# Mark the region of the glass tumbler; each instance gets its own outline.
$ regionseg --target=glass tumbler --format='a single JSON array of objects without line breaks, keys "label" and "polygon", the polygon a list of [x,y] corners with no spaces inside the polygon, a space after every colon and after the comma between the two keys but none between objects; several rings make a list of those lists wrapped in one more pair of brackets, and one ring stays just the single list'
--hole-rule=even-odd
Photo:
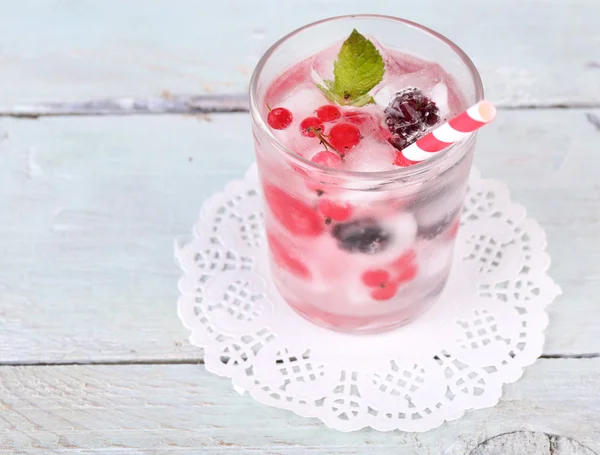
[{"label": "glass tumbler", "polygon": [[[483,99],[482,81],[474,65],[464,52],[448,39],[425,27],[399,18],[370,15],[356,15],[326,19],[303,27],[282,38],[269,49],[257,65],[250,84],[250,107],[258,170],[265,202],[264,220],[269,251],[272,278],[283,299],[298,313],[314,323],[336,331],[361,333],[378,332],[393,329],[411,321],[434,303],[444,288],[452,265],[453,250],[477,136],[472,135],[427,160],[409,167],[380,172],[356,172],[327,168],[306,159],[285,147],[273,133],[265,120],[269,112],[266,98],[270,85],[285,71],[302,60],[346,38],[354,28],[367,36],[375,37],[384,48],[404,52],[438,64],[452,77],[463,110]],[[352,205],[352,216],[342,224],[318,215],[317,206],[325,197]]]}]

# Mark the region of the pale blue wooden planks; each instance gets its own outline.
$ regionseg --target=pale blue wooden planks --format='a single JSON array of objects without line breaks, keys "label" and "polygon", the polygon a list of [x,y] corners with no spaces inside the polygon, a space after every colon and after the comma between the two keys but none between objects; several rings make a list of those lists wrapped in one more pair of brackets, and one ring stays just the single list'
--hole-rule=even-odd
[{"label": "pale blue wooden planks", "polygon": [[[527,369],[522,380],[508,387],[498,407],[476,412],[426,434],[360,432],[342,435],[315,421],[266,407],[233,392],[228,381],[214,377],[195,365],[168,365],[201,361],[202,351],[187,344],[187,333],[174,314],[179,270],[173,258],[173,239],[188,238],[203,199],[241,174],[254,159],[248,114],[225,114],[190,116],[70,117],[34,120],[0,119],[0,366],[0,453],[157,454],[171,453],[341,454],[489,454],[480,443],[501,433],[526,430],[572,436],[600,454],[597,358],[599,350],[597,296],[600,291],[600,206],[598,129],[593,119],[600,115],[599,3],[595,0],[381,1],[369,4],[356,0],[254,1],[130,0],[47,1],[25,0],[5,4],[0,11],[0,114],[149,113],[176,111],[191,100],[204,109],[241,109],[252,66],[271,43],[296,27],[321,17],[364,11],[402,16],[428,25],[456,41],[473,57],[483,76],[488,96],[502,106],[533,109],[502,110],[496,123],[481,133],[476,161],[484,176],[507,181],[513,198],[546,228],[553,263],[550,272],[565,292],[551,308],[544,359]],[[565,445],[553,448],[555,455],[584,455]],[[580,109],[538,109],[564,105]],[[79,367],[75,362],[109,364]],[[119,363],[151,363],[155,365],[123,365]],[[219,96],[234,93],[233,101]],[[6,365],[35,364],[31,368]],[[40,363],[68,365],[43,367]]]},{"label": "pale blue wooden planks", "polygon": [[[223,114],[210,116],[161,116],[46,118],[34,120],[3,119],[0,125],[9,135],[0,147],[5,164],[0,169],[0,211],[7,220],[0,224],[0,281],[31,302],[31,308],[13,304],[0,298],[0,307],[13,322],[11,332],[0,332],[0,359],[9,362],[105,361],[200,358],[201,352],[187,345],[187,332],[176,319],[175,308],[179,270],[173,258],[174,238],[187,239],[204,199],[231,180],[240,177],[254,159],[248,114]],[[514,201],[522,203],[546,230],[552,259],[551,274],[565,292],[550,309],[551,319],[545,350],[547,354],[590,354],[598,351],[600,309],[592,297],[600,292],[600,243],[596,240],[599,227],[600,195],[597,180],[600,157],[595,151],[599,133],[586,119],[585,110],[501,110],[498,120],[480,133],[476,162],[485,177],[501,179],[508,184]],[[23,345],[19,350],[12,347],[17,339]]]},{"label": "pale blue wooden planks", "polygon": [[462,47],[474,60],[481,71],[489,99],[510,106],[600,103],[600,56],[598,52],[600,5],[596,0],[563,1],[479,0],[438,1],[434,0],[383,0],[367,3],[363,0],[291,0],[286,2],[233,0],[223,1],[165,0],[129,0],[45,1],[21,0],[5,3],[0,15],[0,110],[6,111],[14,106],[53,101],[79,101],[109,97],[145,97],[171,93],[186,94],[236,93],[246,91],[252,68],[268,46],[293,29],[324,17],[362,12],[400,16],[422,23],[446,35]]},{"label": "pale blue wooden planks", "polygon": [[[344,433],[329,429],[315,419],[304,418],[284,410],[267,407],[246,396],[242,397],[232,390],[230,381],[210,374],[202,366],[184,365],[115,365],[0,368],[0,397],[4,403],[0,423],[0,453],[15,453],[14,449],[26,450],[28,454],[38,455],[50,453],[102,454],[185,454],[328,455],[397,454],[424,455],[498,455],[498,452],[473,451],[478,445],[499,434],[527,430],[573,437],[596,452],[600,451],[600,425],[596,411],[600,405],[597,393],[599,359],[544,359],[527,369],[523,378],[518,383],[505,386],[505,395],[496,407],[468,413],[462,418],[425,433],[379,432],[367,429],[350,433]],[[590,455],[567,450],[526,454],[509,452],[505,455]]]}]

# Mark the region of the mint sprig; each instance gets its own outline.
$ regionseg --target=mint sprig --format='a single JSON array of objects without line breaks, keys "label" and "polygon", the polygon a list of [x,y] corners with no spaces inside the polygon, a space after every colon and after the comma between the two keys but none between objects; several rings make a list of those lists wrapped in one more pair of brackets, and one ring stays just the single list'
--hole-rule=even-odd
[{"label": "mint sprig", "polygon": [[323,85],[317,84],[318,88],[332,101],[340,105],[347,105],[360,107],[375,101],[369,93],[382,79],[385,72],[385,66],[382,56],[373,43],[354,29],[350,35],[343,43],[334,65],[334,81],[325,80]]}]

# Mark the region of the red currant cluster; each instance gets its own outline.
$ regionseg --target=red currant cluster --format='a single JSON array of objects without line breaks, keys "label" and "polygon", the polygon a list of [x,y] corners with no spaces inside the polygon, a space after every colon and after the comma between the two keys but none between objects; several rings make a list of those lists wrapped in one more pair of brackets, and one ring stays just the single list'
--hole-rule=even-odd
[{"label": "red currant cluster", "polygon": [[361,277],[363,284],[373,289],[370,296],[375,300],[385,301],[393,298],[396,294],[400,285],[408,282],[414,279],[417,274],[418,269],[415,260],[416,256],[414,250],[409,250],[392,263],[385,269],[374,269],[366,271]]},{"label": "red currant cluster", "polygon": [[[324,105],[315,110],[314,115],[307,117],[300,122],[300,132],[304,137],[317,137],[325,149],[315,154],[310,160],[323,166],[336,169],[340,167],[342,160],[352,148],[356,146],[361,140],[361,132],[356,125],[347,122],[335,123],[327,133],[324,125],[342,119],[342,113],[339,108],[333,105]],[[273,129],[282,130],[288,128],[294,119],[292,113],[286,108],[279,107],[270,110],[267,119],[268,123]]]},{"label": "red currant cluster", "polygon": [[[375,254],[386,247],[389,242],[389,236],[375,221],[368,219],[351,220],[356,214],[356,209],[346,202],[334,199],[327,195],[325,190],[311,179],[307,178],[308,183],[318,185],[313,188],[319,197],[315,205],[303,201],[277,187],[270,184],[265,184],[264,191],[266,201],[273,215],[284,229],[295,236],[304,237],[316,237],[327,231],[336,238],[341,249],[345,251],[366,254]],[[366,117],[353,111],[344,113],[335,105],[324,105],[314,111],[314,115],[304,118],[299,124],[299,133],[305,137],[317,139],[325,148],[313,155],[311,161],[325,167],[336,169],[340,167],[347,154],[360,143],[362,137],[360,129]],[[382,267],[365,271],[361,277],[362,283],[368,288],[372,300],[385,301],[394,297],[402,284],[412,280],[418,274],[414,251],[410,250],[394,261]],[[293,248],[270,233],[267,236],[273,259],[280,267],[300,278],[311,279],[310,270]],[[281,130],[288,128],[293,124],[293,114],[287,108],[280,107],[270,110],[267,120],[271,128]],[[294,170],[309,177],[306,170],[293,166]]]}]

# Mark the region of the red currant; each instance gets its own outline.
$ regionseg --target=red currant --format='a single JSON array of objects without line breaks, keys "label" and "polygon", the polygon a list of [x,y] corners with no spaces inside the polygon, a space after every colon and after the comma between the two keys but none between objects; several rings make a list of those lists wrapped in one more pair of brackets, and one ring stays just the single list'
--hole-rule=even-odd
[{"label": "red currant", "polygon": [[267,122],[273,129],[282,130],[288,127],[292,122],[293,118],[292,114],[288,109],[284,108],[276,108],[269,111],[267,118]]},{"label": "red currant", "polygon": [[451,239],[455,239],[458,234],[458,233],[460,226],[460,218],[458,217],[451,226],[448,232],[448,237]]},{"label": "red currant", "polygon": [[391,268],[397,271],[401,271],[413,264],[416,258],[416,254],[413,249],[409,249],[403,253],[400,257],[390,264]]},{"label": "red currant", "polygon": [[285,248],[282,242],[281,242],[273,235],[267,232],[267,237],[274,262],[279,266],[293,274],[302,278],[310,278],[310,272],[306,265]]},{"label": "red currant", "polygon": [[397,291],[397,285],[392,283],[388,283],[388,284],[382,287],[378,287],[371,292],[371,296],[374,300],[383,301],[389,300],[395,296]]},{"label": "red currant", "polygon": [[316,117],[306,117],[300,124],[300,130],[302,135],[309,137],[314,137],[316,136],[314,131],[312,131],[313,128],[322,132],[324,130],[321,121]]},{"label": "red currant", "polygon": [[340,167],[342,162],[341,158],[338,154],[328,150],[324,150],[316,153],[311,159],[312,162],[319,164],[323,166],[331,168],[336,169]]},{"label": "red currant", "polygon": [[344,157],[348,151],[359,143],[361,138],[361,134],[359,129],[356,126],[349,123],[341,123],[334,126],[329,133],[328,140],[335,149],[339,152],[342,157]]},{"label": "red currant", "polygon": [[409,249],[391,264],[391,266],[394,270],[396,274],[394,281],[397,284],[413,280],[416,276],[418,272],[418,268],[415,262],[416,256],[415,250]]},{"label": "red currant", "polygon": [[369,287],[382,287],[386,285],[390,279],[390,274],[386,270],[378,269],[374,269],[366,272],[362,274],[361,279],[364,284]]},{"label": "red currant", "polygon": [[319,181],[312,178],[308,178],[306,179],[305,180],[305,185],[310,191],[314,193],[319,197],[323,195],[327,189],[325,184]]},{"label": "red currant", "polygon": [[410,160],[403,155],[402,152],[397,152],[395,157],[394,164],[401,167],[408,167],[418,163],[418,162]]},{"label": "red currant", "polygon": [[325,105],[318,108],[315,112],[316,117],[322,122],[328,122],[336,120],[341,118],[341,112],[336,106],[332,105]]},{"label": "red currant", "polygon": [[336,221],[345,221],[349,219],[352,213],[352,208],[349,204],[341,202],[335,202],[330,200],[324,199],[320,199],[317,206],[319,210],[324,216]]},{"label": "red currant", "polygon": [[270,185],[265,185],[264,191],[266,201],[274,217],[291,233],[301,236],[318,236],[324,229],[321,217],[309,206],[274,186]]},{"label": "red currant", "polygon": [[395,279],[394,282],[399,284],[400,283],[411,281],[415,278],[418,272],[418,268],[416,264],[412,263],[405,268],[400,271],[398,275]]}]

